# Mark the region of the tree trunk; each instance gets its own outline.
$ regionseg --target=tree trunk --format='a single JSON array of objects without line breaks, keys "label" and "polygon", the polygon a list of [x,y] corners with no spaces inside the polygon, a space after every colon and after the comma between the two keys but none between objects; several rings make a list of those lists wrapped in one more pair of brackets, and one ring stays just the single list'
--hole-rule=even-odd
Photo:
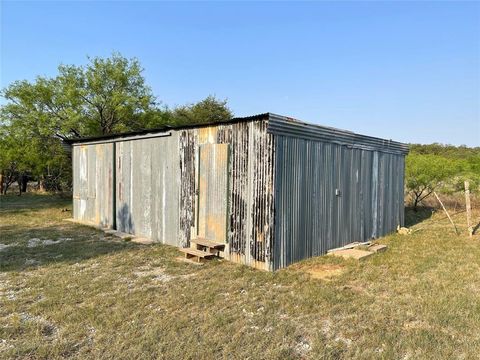
[{"label": "tree trunk", "polygon": [[418,210],[417,206],[418,208],[419,197],[415,196],[415,198],[413,208],[416,213]]},{"label": "tree trunk", "polygon": [[27,175],[22,175],[21,178],[21,183],[22,183],[21,187],[22,187],[21,191],[25,193],[27,192],[28,180],[29,180]]},{"label": "tree trunk", "polygon": [[4,176],[4,183],[3,194],[6,195],[9,188],[11,184],[15,181],[15,177],[11,174],[7,177],[8,176]]},{"label": "tree trunk", "polygon": [[3,172],[0,172],[0,194],[3,194],[4,192],[4,177]]},{"label": "tree trunk", "polygon": [[23,188],[22,184],[22,182],[23,184],[22,179],[24,177],[20,176],[17,178],[18,190],[18,196],[21,196],[22,192],[22,188]]},{"label": "tree trunk", "polygon": [[38,187],[39,192],[45,192],[45,180],[44,175],[41,175],[38,181],[39,186]]}]

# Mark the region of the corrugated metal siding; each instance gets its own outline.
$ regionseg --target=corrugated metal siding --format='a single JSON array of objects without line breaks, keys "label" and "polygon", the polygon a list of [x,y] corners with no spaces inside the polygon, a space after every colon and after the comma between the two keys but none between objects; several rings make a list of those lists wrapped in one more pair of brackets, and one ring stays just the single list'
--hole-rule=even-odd
[{"label": "corrugated metal siding", "polygon": [[[116,228],[121,231],[151,238],[160,242],[182,247],[190,246],[190,239],[199,235],[198,220],[199,190],[199,147],[205,144],[228,144],[227,169],[228,173],[226,193],[223,198],[226,202],[227,214],[225,224],[228,244],[225,256],[234,261],[269,270],[272,266],[271,257],[273,245],[273,208],[274,140],[272,134],[267,134],[265,121],[251,121],[171,131],[169,136],[122,140],[108,139],[109,143],[86,145],[74,144],[74,189],[86,199],[109,193],[105,185],[108,181],[113,184],[112,175],[116,180],[116,193],[110,186],[110,204],[115,198],[116,212],[115,216]],[[75,205],[77,218],[98,224],[99,219],[91,215],[104,206],[102,202],[81,201],[79,195]],[[215,179],[217,169],[208,167],[207,179]],[[110,173],[115,152],[115,175]],[[212,204],[219,199],[213,197],[207,200]],[[109,149],[109,154],[103,153],[100,149]],[[112,215],[108,223],[113,224]],[[114,210],[110,207],[110,215]]]},{"label": "corrugated metal siding", "polygon": [[75,146],[73,149],[73,184],[74,188],[73,205],[73,215],[74,219],[92,223],[105,227],[112,228],[113,222],[113,144],[98,144],[94,145],[89,145]]},{"label": "corrugated metal siding", "polygon": [[[395,230],[396,226],[403,224],[403,192],[404,156],[399,154],[367,150],[289,136],[276,135],[275,209],[276,215],[274,262],[274,269],[285,267],[292,263],[306,258],[323,254],[328,250],[355,241],[363,241],[384,235]],[[335,195],[338,189],[341,195]]]},{"label": "corrugated metal siding", "polygon": [[348,147],[366,150],[374,150],[391,153],[402,154],[404,155],[408,153],[408,145],[394,141],[363,135],[348,131],[319,125],[306,123],[286,117],[274,114],[270,114],[267,131],[272,134],[288,136],[300,138],[308,140],[312,140],[348,146]]},{"label": "corrugated metal siding", "polygon": [[250,173],[249,180],[249,191],[252,197],[250,208],[250,223],[249,228],[251,229],[250,240],[250,248],[246,253],[249,263],[266,260],[269,270],[273,264],[272,261],[272,247],[274,235],[274,182],[273,178],[274,174],[274,137],[266,132],[267,126],[267,122],[260,122],[250,128],[250,136],[249,153],[252,154],[249,158]]},{"label": "corrugated metal siding", "polygon": [[147,139],[116,142],[116,174],[117,186],[116,205],[117,213],[116,224],[119,231],[130,233],[151,238],[162,243],[178,246],[182,245],[179,238],[179,190],[180,176],[178,146],[178,136],[174,133],[170,136]]},{"label": "corrugated metal siding", "polygon": [[229,194],[228,193],[228,176],[229,144],[205,144],[200,146],[199,151],[199,219],[198,223],[199,229],[198,233],[200,237],[216,241],[223,243],[227,243],[227,218]]},{"label": "corrugated metal siding", "polygon": [[228,185],[228,247],[225,255],[230,260],[266,269],[271,269],[271,251],[273,240],[273,159],[274,143],[272,134],[267,134],[265,121],[244,122],[194,129],[181,130],[179,134],[180,140],[181,195],[180,200],[180,236],[184,246],[188,246],[190,239],[199,235],[199,230],[196,226],[198,219],[198,172],[199,165],[198,147],[204,144],[229,144]]},{"label": "corrugated metal siding", "polygon": [[[359,135],[345,131],[294,122],[272,114],[267,122],[262,115],[262,120],[241,121],[196,128],[173,129],[168,133],[161,133],[105,139],[108,143],[86,144],[76,143],[73,148],[74,184],[74,218],[110,227],[116,225],[117,230],[152,238],[160,242],[182,247],[189,246],[191,239],[199,235],[199,147],[205,144],[229,144],[227,208],[227,247],[225,255],[230,260],[265,269],[277,269],[304,258],[324,254],[327,250],[352,241],[360,241],[384,235],[403,222],[403,185],[405,144]],[[336,188],[341,192],[340,196],[335,195]],[[207,177],[215,177],[214,170]]]}]

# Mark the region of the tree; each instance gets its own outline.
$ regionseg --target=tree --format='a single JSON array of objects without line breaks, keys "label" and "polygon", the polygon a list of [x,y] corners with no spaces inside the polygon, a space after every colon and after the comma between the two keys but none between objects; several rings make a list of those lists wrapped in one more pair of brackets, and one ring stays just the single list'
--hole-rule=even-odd
[{"label": "tree", "polygon": [[[41,178],[47,188],[58,189],[61,181],[69,183],[69,159],[63,151],[57,133],[66,137],[100,135],[145,128],[145,123],[156,109],[155,99],[142,76],[142,69],[137,59],[127,59],[115,53],[109,59],[91,58],[86,66],[60,65],[58,75],[52,78],[38,77],[33,82],[23,81],[15,81],[0,93],[6,100],[0,111],[0,146],[2,150],[2,158],[0,162],[0,171],[3,175],[7,189],[13,179],[25,179],[25,173],[31,173]],[[24,167],[30,167],[27,171],[18,172]],[[28,138],[28,146],[23,144]],[[156,121],[161,121],[157,116]]]},{"label": "tree", "polygon": [[170,124],[175,125],[195,125],[216,122],[221,122],[226,121],[232,118],[233,114],[227,105],[227,100],[219,100],[214,96],[211,95],[197,103],[178,107],[174,109],[170,119]]},{"label": "tree", "polygon": [[109,58],[105,59],[99,58],[93,58],[85,68],[71,65],[59,67],[59,73],[60,89],[64,94],[68,94],[66,101],[70,104],[69,108],[77,110],[76,116],[83,120],[81,128],[76,130],[84,135],[108,134],[144,128],[143,116],[155,107],[155,99],[142,74],[143,70],[137,59],[127,59],[118,54],[114,54]]},{"label": "tree", "polygon": [[414,209],[416,210],[420,202],[434,192],[436,188],[440,186],[443,182],[457,173],[458,173],[458,166],[451,160],[440,156],[432,155],[424,155],[412,153],[406,157],[406,169],[405,176],[406,188],[412,196]]},{"label": "tree", "polygon": [[1,95],[7,102],[0,108],[0,147],[2,151],[0,162],[0,178],[4,177],[8,188],[12,181],[20,181],[19,187],[25,187],[26,175],[31,175],[40,179],[47,189],[56,190],[71,182],[70,161],[62,149],[60,137],[94,136],[175,125],[196,124],[229,120],[233,116],[226,103],[211,96],[198,103],[178,107],[173,110],[158,104],[143,76],[143,69],[137,59],[128,59],[115,52],[111,57],[105,59],[96,57],[90,58],[86,66],[66,65],[59,65],[57,76],[49,78],[45,77],[38,77],[33,81],[16,81],[1,91]]},{"label": "tree", "polygon": [[16,181],[18,184],[19,195],[25,188],[24,181],[31,167],[32,160],[29,149],[30,145],[28,139],[15,136],[2,131],[0,133],[0,155],[1,153],[0,162],[0,168],[2,171],[3,184],[2,189],[3,195],[7,192],[9,187]]},{"label": "tree", "polygon": [[[59,133],[66,135],[73,133],[84,136],[101,135],[144,128],[143,120],[146,113],[155,109],[155,98],[142,75],[143,70],[137,59],[127,59],[118,54],[113,54],[109,59],[92,58],[86,66],[64,65],[58,66],[59,74],[54,78],[39,77],[32,83],[25,81],[14,82],[3,91],[2,96],[9,102],[4,107],[3,113],[9,122],[22,121],[26,125],[36,126],[41,132],[50,134]],[[4,124],[6,119],[1,119]]]},{"label": "tree", "polygon": [[42,184],[46,189],[53,190],[61,190],[61,186],[70,183],[71,164],[69,159],[62,147],[59,139],[54,136],[41,136],[30,128],[18,123],[14,123],[7,126],[0,126],[0,172],[3,176],[4,184],[2,193],[6,193],[10,185],[16,181],[18,184],[19,194],[26,191],[28,178],[35,177],[42,180]]},{"label": "tree", "polygon": [[472,192],[480,191],[480,147],[473,147],[446,145],[435,143],[426,145],[416,144],[410,144],[410,155],[429,155],[450,160],[454,167],[456,172],[450,178],[445,180],[442,185],[438,190],[445,193],[464,192],[464,181],[467,180],[470,182],[470,187]]}]

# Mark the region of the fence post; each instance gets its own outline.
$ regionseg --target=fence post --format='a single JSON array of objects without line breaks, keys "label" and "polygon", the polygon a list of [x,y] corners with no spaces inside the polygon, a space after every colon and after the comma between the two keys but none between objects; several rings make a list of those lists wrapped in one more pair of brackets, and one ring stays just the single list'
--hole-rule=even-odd
[{"label": "fence post", "polygon": [[470,238],[471,237],[473,236],[473,228],[471,218],[471,206],[470,199],[469,182],[465,180],[465,193],[466,207],[467,223],[467,227]]}]

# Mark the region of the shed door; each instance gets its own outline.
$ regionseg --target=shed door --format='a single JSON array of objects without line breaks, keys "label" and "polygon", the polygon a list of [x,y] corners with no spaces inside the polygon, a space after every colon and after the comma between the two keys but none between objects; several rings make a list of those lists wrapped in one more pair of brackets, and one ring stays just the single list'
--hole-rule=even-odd
[{"label": "shed door", "polygon": [[206,144],[199,147],[199,199],[198,222],[198,236],[204,238],[221,242],[226,242],[227,234],[227,224],[228,182],[228,144]]}]

